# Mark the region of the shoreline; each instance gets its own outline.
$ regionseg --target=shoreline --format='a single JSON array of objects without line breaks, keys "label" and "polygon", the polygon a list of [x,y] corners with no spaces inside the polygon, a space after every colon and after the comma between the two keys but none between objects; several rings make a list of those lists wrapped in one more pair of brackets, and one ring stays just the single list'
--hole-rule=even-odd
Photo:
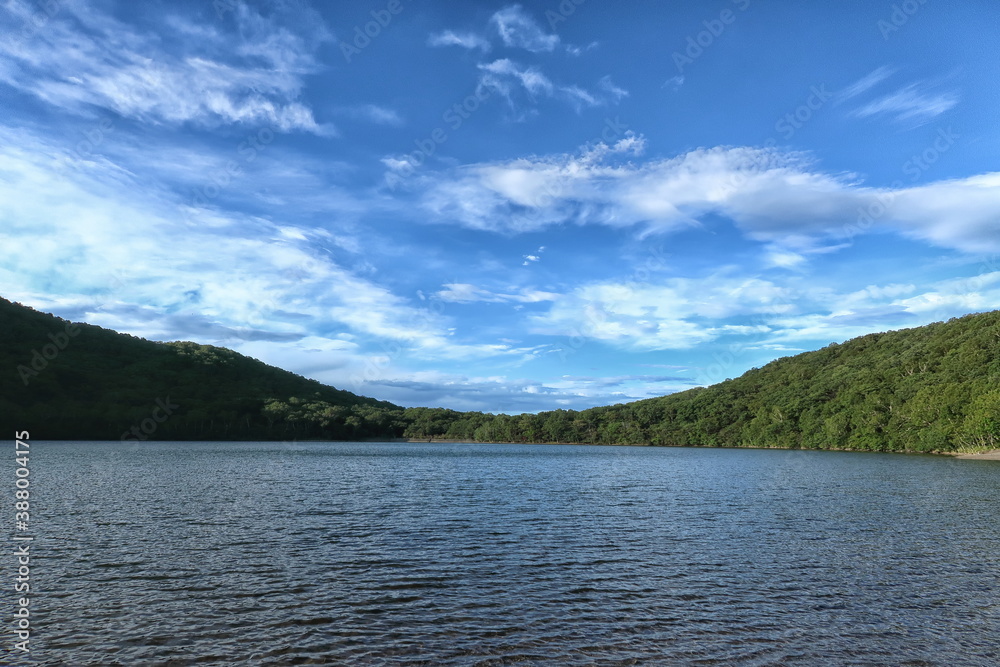
[{"label": "shoreline", "polygon": [[951,455],[958,459],[971,460],[1000,460],[1000,450],[993,450],[988,452],[976,453],[957,453]]},{"label": "shoreline", "polygon": [[[491,445],[498,444],[552,446],[648,447],[661,448],[726,449],[734,449],[786,451],[837,452],[872,454],[898,454],[902,455],[947,457],[962,460],[1000,461],[1000,449],[973,453],[963,452],[897,450],[887,451],[880,451],[834,448],[810,449],[781,447],[700,445],[654,445],[643,443],[614,443],[544,442],[476,442],[465,439],[425,438],[371,438],[354,440],[300,439],[290,440],[258,440],[227,439],[223,440],[148,440],[149,445],[163,442],[226,443],[232,442],[243,443],[329,443],[333,444],[346,442],[369,443],[458,444]],[[118,440],[87,440],[86,439],[63,439],[37,440],[41,442],[116,443]]]},{"label": "shoreline", "polygon": [[903,450],[883,451],[885,452],[836,448],[810,449],[779,447],[708,446],[696,445],[653,445],[641,443],[598,444],[592,443],[557,442],[523,442],[519,443],[483,442],[473,442],[466,439],[420,438],[399,438],[397,442],[433,444],[506,444],[539,445],[600,446],[627,447],[662,447],[666,448],[675,447],[713,449],[747,449],[797,451],[823,451],[857,453],[893,454],[939,456],[967,460],[1000,460],[1000,449],[983,452],[971,453],[934,451],[928,452]]}]

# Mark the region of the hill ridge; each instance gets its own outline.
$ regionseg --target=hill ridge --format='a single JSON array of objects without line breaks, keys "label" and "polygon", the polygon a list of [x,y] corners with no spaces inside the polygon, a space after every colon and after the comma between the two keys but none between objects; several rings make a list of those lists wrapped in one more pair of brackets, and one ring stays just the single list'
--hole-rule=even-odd
[{"label": "hill ridge", "polygon": [[513,415],[455,411],[444,408],[406,408],[325,385],[227,349],[190,342],[154,342],[83,323],[77,324],[0,298],[0,414],[0,424],[7,430],[30,430],[36,439],[259,439],[263,440],[431,438],[485,442],[547,442],[711,446],[735,446],[930,452],[978,451],[1000,447],[1000,310],[978,313],[909,329],[872,333],[812,351],[784,357],[717,384],[655,398],[603,407]]}]

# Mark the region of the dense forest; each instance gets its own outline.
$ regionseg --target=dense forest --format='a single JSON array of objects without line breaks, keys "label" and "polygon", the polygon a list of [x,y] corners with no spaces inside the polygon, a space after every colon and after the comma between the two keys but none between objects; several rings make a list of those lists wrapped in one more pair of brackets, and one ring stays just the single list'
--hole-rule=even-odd
[{"label": "dense forest", "polygon": [[222,348],[187,342],[157,343],[86,324],[74,324],[0,298],[0,423],[5,431],[29,430],[34,439],[118,439],[126,435],[130,439],[358,439],[400,436],[406,427],[401,407],[339,390]]},{"label": "dense forest", "polygon": [[514,416],[433,408],[404,408],[330,387],[224,349],[189,342],[156,343],[84,324],[77,325],[0,298],[0,422],[6,431],[30,430],[35,439],[303,439],[440,438],[486,442],[531,442],[766,447],[936,452],[1000,448],[1000,311],[971,315],[918,328],[868,335],[815,351],[777,360],[735,379],[663,397],[580,411],[562,410]]},{"label": "dense forest", "polygon": [[414,410],[406,434],[413,437],[437,437],[485,441],[764,447],[929,452],[967,451],[1000,448],[1000,310],[906,330],[871,334],[819,350],[783,358],[716,385],[657,398],[575,412],[564,410],[517,416],[471,414],[440,410]]}]

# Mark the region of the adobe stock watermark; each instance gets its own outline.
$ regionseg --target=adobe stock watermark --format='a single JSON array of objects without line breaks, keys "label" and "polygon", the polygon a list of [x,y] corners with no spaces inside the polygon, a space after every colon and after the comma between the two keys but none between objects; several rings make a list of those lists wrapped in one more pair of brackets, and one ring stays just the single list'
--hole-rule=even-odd
[{"label": "adobe stock watermark", "polygon": [[38,35],[62,10],[62,3],[57,0],[42,0],[34,3],[37,10],[25,19],[21,29],[15,39],[21,41],[27,41]]},{"label": "adobe stock watermark", "polygon": [[810,94],[802,105],[798,106],[794,111],[788,113],[775,123],[774,129],[781,134],[783,139],[788,141],[813,118],[815,113],[822,109],[827,102],[834,97],[834,94],[828,91],[825,84],[813,85],[810,89]]},{"label": "adobe stock watermark", "polygon": [[[704,29],[692,35],[688,35],[683,52],[679,51],[673,52],[672,59],[679,73],[683,76],[685,67],[690,66],[715,44],[718,39],[725,33],[726,29],[736,21],[738,14],[729,8],[722,9],[717,18],[704,20],[702,24]],[[741,12],[745,12],[751,4],[751,0],[729,0]]]},{"label": "adobe stock watermark", "polygon": [[545,17],[548,21],[551,30],[555,33],[557,24],[567,21],[569,17],[573,15],[578,7],[584,4],[588,0],[562,0],[555,10],[550,9],[545,11]]},{"label": "adobe stock watermark", "polygon": [[[628,124],[621,121],[619,115],[613,118],[607,117],[604,121],[604,125],[599,135],[583,144],[579,149],[582,157],[595,151],[600,147],[606,147],[614,145],[619,139],[627,139],[635,137],[634,133],[630,130]],[[569,184],[573,178],[563,170],[556,179],[546,179],[529,205],[534,217],[541,215],[541,211],[555,200],[564,197],[570,191]]]},{"label": "adobe stock watermark", "polygon": [[[789,140],[810,121],[814,119],[816,115],[835,95],[827,90],[825,83],[810,86],[810,92],[803,104],[778,119],[774,125],[775,131],[780,133],[785,141]],[[758,151],[748,168],[734,171],[724,185],[728,193],[738,190],[746,185],[751,176],[763,173],[770,167],[769,159],[773,153],[769,152],[778,147],[778,137],[772,136],[765,140],[762,145],[767,151]]]},{"label": "adobe stock watermark", "polygon": [[215,10],[217,16],[220,20],[224,18],[226,13],[231,12],[235,12],[243,3],[239,0],[213,0],[213,7]]},{"label": "adobe stock watermark", "polygon": [[[911,183],[917,182],[935,163],[956,144],[961,136],[950,127],[938,129],[937,135],[928,147],[906,160],[901,167],[903,174],[909,176]],[[890,183],[887,189],[876,195],[874,201],[865,206],[859,207],[857,221],[844,224],[843,236],[848,239],[871,228],[877,220],[883,218],[905,184],[902,179],[897,179]]]},{"label": "adobe stock watermark", "polygon": [[14,497],[15,522],[14,549],[13,554],[16,559],[16,575],[13,580],[13,591],[23,596],[16,599],[16,610],[13,615],[15,620],[15,627],[13,631],[15,636],[14,650],[25,655],[30,653],[30,637],[32,628],[30,611],[31,573],[30,569],[31,561],[30,543],[34,538],[29,534],[30,526],[30,467],[30,444],[28,431],[15,432],[15,441],[14,454],[16,466],[15,470]]},{"label": "adobe stock watermark", "polygon": [[107,136],[113,132],[115,128],[113,121],[109,118],[104,118],[91,128],[80,132],[84,137],[84,139],[76,143],[70,153],[75,159],[84,160],[94,155],[99,146],[103,144]]},{"label": "adobe stock watermark", "polygon": [[233,184],[235,180],[245,175],[244,167],[256,160],[260,153],[275,140],[276,133],[271,127],[263,127],[255,133],[248,135],[237,145],[236,150],[239,160],[231,159],[210,174],[203,184],[194,191],[187,205],[183,210],[184,219],[189,222],[192,210],[206,206],[218,197]]},{"label": "adobe stock watermark", "polygon": [[[364,367],[361,372],[352,374],[349,379],[354,393],[360,393],[366,383],[381,379],[385,370],[405,349],[403,345],[397,341],[387,342],[383,341],[381,344],[383,355],[370,355],[366,360]],[[418,331],[424,324],[433,324],[444,311],[444,304],[441,299],[427,299],[428,306],[418,309],[410,328]]]},{"label": "adobe stock watermark", "polygon": [[[599,328],[608,320],[604,313],[607,309],[598,310],[586,309],[585,314],[585,322],[578,326],[574,327],[564,342],[550,351],[557,354],[561,362],[566,362],[569,356],[577,352],[586,345],[588,339],[597,335]],[[666,266],[666,257],[661,246],[650,250],[644,262],[634,270],[627,280],[621,286],[630,290],[647,284],[654,272],[663,270]],[[610,308],[614,310],[615,304],[611,304]]]},{"label": "adobe stock watermark", "polygon": [[[966,296],[978,293],[984,288],[997,283],[992,277],[1000,270],[1000,255],[984,256],[980,261],[976,275],[967,277],[953,281],[948,281],[940,291],[946,296]],[[933,311],[930,317],[931,321],[942,321],[955,314],[953,308],[953,300],[945,298],[939,302],[939,307]]]},{"label": "adobe stock watermark", "polygon": [[898,4],[893,4],[888,19],[881,19],[877,22],[876,26],[879,30],[884,40],[888,41],[890,35],[901,29],[927,2],[927,0],[905,0]]},{"label": "adobe stock watermark", "polygon": [[771,324],[773,319],[785,314],[792,304],[786,300],[780,300],[768,305],[750,319],[746,326],[752,328],[755,337],[751,339],[744,338],[739,341],[728,344],[721,352],[717,351],[712,354],[713,363],[708,366],[697,378],[697,382],[703,386],[715,384],[729,377],[736,364],[750,351],[758,349],[758,345],[764,342],[771,331]]},{"label": "adobe stock watermark", "polygon": [[[413,140],[417,150],[403,155],[391,172],[386,177],[386,185],[393,191],[410,177],[451,137],[445,127],[439,126],[431,131],[426,137]],[[445,110],[442,115],[442,120],[452,132],[459,130],[462,126],[493,95],[486,87],[479,85],[474,92]]]},{"label": "adobe stock watermark", "polygon": [[62,331],[54,334],[50,333],[48,337],[51,342],[44,345],[40,349],[33,349],[31,358],[26,365],[21,363],[17,367],[17,371],[25,387],[27,387],[32,379],[39,376],[48,366],[60,353],[68,347],[71,338],[77,336],[80,332],[79,326],[72,322],[67,322]]},{"label": "adobe stock watermark", "polygon": [[169,396],[165,399],[156,399],[156,405],[149,416],[123,433],[120,438],[122,442],[130,442],[145,441],[156,432],[160,424],[168,420],[180,406],[171,402]]},{"label": "adobe stock watermark", "polygon": [[351,63],[353,58],[358,55],[382,34],[383,30],[389,27],[395,18],[403,11],[404,7],[401,0],[389,0],[384,8],[370,11],[372,19],[361,25],[356,25],[351,36],[340,41],[340,49],[347,63]]}]

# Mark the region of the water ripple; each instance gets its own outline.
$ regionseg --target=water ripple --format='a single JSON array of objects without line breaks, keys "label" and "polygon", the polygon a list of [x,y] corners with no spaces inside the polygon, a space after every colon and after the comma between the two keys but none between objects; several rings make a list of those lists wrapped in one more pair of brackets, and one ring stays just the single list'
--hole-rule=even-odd
[{"label": "water ripple", "polygon": [[938,458],[815,452],[579,447],[326,443],[147,443],[41,443],[33,461],[33,518],[36,522],[35,664],[54,665],[661,665],[1000,665],[1000,527],[990,514],[1000,503],[1000,465],[978,465]]}]

